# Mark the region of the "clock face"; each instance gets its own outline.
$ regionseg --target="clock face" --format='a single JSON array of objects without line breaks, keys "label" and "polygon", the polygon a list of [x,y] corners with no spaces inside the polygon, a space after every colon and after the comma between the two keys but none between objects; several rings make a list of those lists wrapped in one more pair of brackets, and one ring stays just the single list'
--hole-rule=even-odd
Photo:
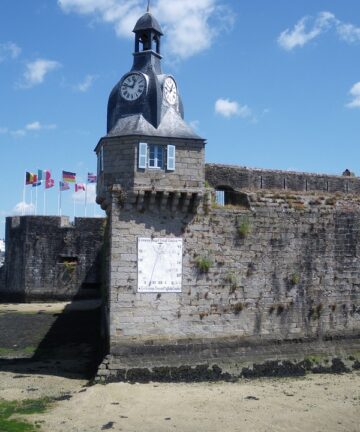
[{"label": "clock face", "polygon": [[138,238],[138,292],[181,292],[182,276],[182,239],[174,238]]},{"label": "clock face", "polygon": [[166,99],[168,103],[172,105],[176,103],[177,99],[177,89],[175,81],[170,77],[167,77],[164,82],[164,91],[165,99]]},{"label": "clock face", "polygon": [[122,97],[128,101],[132,101],[138,99],[144,91],[146,84],[145,78],[140,74],[129,74],[123,81],[120,89]]}]

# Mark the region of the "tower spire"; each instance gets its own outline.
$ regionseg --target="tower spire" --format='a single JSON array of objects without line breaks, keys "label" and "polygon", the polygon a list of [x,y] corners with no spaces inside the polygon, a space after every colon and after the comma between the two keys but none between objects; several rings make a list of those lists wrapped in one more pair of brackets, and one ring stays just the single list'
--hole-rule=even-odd
[{"label": "tower spire", "polygon": [[150,10],[150,0],[148,0],[147,11],[149,14]]}]

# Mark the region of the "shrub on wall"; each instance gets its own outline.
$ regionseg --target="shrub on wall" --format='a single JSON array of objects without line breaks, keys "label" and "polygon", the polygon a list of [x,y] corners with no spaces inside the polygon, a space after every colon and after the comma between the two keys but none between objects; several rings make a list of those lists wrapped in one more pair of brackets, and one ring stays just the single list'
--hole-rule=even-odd
[{"label": "shrub on wall", "polygon": [[196,265],[198,269],[201,273],[206,273],[209,271],[213,264],[212,260],[208,257],[198,257],[196,260]]},{"label": "shrub on wall", "polygon": [[237,231],[240,238],[244,238],[248,236],[251,232],[251,224],[248,218],[244,216],[242,217],[237,218]]}]

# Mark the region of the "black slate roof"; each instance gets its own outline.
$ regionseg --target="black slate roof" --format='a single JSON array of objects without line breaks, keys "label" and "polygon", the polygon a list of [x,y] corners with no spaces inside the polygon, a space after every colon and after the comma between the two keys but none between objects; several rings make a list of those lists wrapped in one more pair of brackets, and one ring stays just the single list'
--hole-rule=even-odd
[{"label": "black slate roof", "polygon": [[148,12],[141,17],[140,17],[135,26],[133,30],[134,34],[135,33],[139,31],[152,29],[159,33],[161,35],[163,35],[163,33],[159,23],[158,22],[155,17],[154,17]]},{"label": "black slate roof", "polygon": [[174,109],[170,108],[164,116],[158,128],[153,127],[141,114],[137,114],[120,118],[114,127],[106,136],[107,137],[139,135],[144,135],[156,137],[178,138],[200,140],[204,140],[190,128]]}]

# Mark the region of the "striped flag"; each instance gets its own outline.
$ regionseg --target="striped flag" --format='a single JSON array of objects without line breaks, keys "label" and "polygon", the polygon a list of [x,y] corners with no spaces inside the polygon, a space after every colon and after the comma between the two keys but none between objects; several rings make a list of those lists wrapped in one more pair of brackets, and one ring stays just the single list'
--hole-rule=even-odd
[{"label": "striped flag", "polygon": [[37,182],[37,175],[31,172],[26,172],[26,179],[25,184],[28,185],[32,185],[32,184]]},{"label": "striped flag", "polygon": [[55,182],[54,179],[48,178],[50,179],[46,179],[45,182],[45,189],[48,189],[54,187]]},{"label": "striped flag", "polygon": [[38,169],[38,173],[37,178],[38,176],[38,181],[45,181],[50,179],[51,178],[51,174],[50,170],[44,170]]},{"label": "striped flag", "polygon": [[76,183],[76,173],[69,172],[65,171],[62,171],[63,182],[68,183]]},{"label": "striped flag", "polygon": [[70,189],[70,185],[66,182],[60,181],[59,184],[60,191],[65,191]]},{"label": "striped flag", "polygon": [[32,183],[32,187],[34,187],[41,186],[42,182],[41,181],[37,181],[37,182]]},{"label": "striped flag", "polygon": [[97,181],[97,177],[96,175],[92,173],[88,173],[88,177],[87,182],[90,183],[96,183]]},{"label": "striped flag", "polygon": [[85,184],[81,183],[77,184],[75,184],[75,192],[81,191],[85,191],[86,187],[85,188]]}]

